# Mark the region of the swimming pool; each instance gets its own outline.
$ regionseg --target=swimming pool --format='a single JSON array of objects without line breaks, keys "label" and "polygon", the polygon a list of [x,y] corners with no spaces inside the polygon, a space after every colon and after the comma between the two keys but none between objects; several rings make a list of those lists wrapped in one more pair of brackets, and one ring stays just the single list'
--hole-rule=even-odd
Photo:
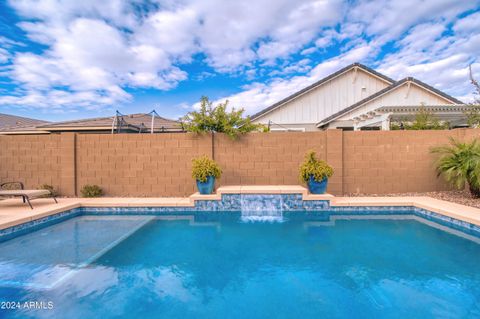
[{"label": "swimming pool", "polygon": [[66,220],[37,229],[0,243],[0,294],[3,308],[0,314],[7,318],[39,317],[80,318],[243,318],[313,318],[324,317],[347,318],[476,318],[480,317],[480,239],[473,234],[448,227],[422,217],[412,208],[365,208],[292,212],[271,212],[173,211],[167,214],[150,209],[117,210],[101,208],[75,211]]}]

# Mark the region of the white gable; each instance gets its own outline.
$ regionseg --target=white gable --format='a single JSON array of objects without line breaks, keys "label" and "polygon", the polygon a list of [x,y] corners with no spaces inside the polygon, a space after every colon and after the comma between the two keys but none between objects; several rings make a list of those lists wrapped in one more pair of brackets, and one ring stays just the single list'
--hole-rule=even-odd
[{"label": "white gable", "polygon": [[270,120],[278,124],[312,124],[317,123],[329,116],[381,90],[390,85],[387,81],[358,67],[354,67],[344,73],[293,99],[273,110],[262,115],[253,122],[267,124]]},{"label": "white gable", "polygon": [[425,104],[426,105],[436,105],[455,104],[449,100],[420,86],[413,82],[408,81],[400,86],[368,102],[352,111],[347,113],[335,120],[340,121],[350,120],[356,117],[384,106],[413,106]]}]

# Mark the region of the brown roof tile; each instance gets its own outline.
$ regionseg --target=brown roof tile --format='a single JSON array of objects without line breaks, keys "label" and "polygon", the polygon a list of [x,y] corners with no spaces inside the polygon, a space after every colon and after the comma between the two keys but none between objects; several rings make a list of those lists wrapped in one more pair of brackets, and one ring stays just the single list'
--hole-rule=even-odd
[{"label": "brown roof tile", "polygon": [[[51,130],[73,130],[77,128],[91,128],[104,129],[112,127],[114,116],[106,117],[93,118],[69,121],[58,122],[37,126],[38,129]],[[150,114],[140,113],[135,114],[118,116],[119,121],[123,120],[121,125],[125,128],[129,127],[134,130],[142,129],[142,131],[150,130],[151,126],[152,117]],[[154,122],[154,131],[181,131],[181,127],[179,122],[161,117],[155,115]]]},{"label": "brown roof tile", "polygon": [[49,123],[46,121],[29,118],[23,117],[7,114],[0,113],[0,131],[4,131],[25,130],[29,128],[31,129],[38,125]]}]

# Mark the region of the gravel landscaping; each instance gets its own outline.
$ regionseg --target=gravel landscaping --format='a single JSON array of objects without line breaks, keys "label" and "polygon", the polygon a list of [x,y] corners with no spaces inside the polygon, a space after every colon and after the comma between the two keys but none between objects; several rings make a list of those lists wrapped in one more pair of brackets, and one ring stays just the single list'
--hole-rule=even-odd
[{"label": "gravel landscaping", "polygon": [[413,192],[409,193],[384,194],[350,194],[346,196],[356,197],[361,196],[387,197],[408,196],[427,196],[456,203],[464,205],[473,207],[480,208],[480,199],[473,199],[469,191],[440,191],[436,192],[429,192],[417,193]]}]

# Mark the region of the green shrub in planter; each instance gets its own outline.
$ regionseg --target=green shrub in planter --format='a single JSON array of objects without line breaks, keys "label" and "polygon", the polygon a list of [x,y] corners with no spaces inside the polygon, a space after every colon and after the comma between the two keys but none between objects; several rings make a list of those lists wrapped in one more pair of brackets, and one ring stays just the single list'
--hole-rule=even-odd
[{"label": "green shrub in planter", "polygon": [[204,155],[198,158],[193,159],[192,172],[192,177],[196,180],[202,182],[206,182],[208,177],[212,176],[216,178],[220,178],[222,174],[222,171],[219,165],[213,160]]},{"label": "green shrub in planter", "polygon": [[306,154],[304,163],[300,167],[300,173],[299,177],[301,181],[307,183],[310,192],[314,194],[321,194],[325,193],[327,186],[328,182],[328,178],[332,176],[334,171],[332,167],[328,165],[325,161],[316,159],[316,154],[314,151],[310,151]]},{"label": "green shrub in planter", "polygon": [[328,178],[332,176],[334,172],[333,168],[329,165],[325,161],[316,159],[316,152],[310,150],[306,155],[304,161],[300,167],[300,175],[299,177],[301,181],[306,182],[311,178],[309,177],[313,175],[314,180],[319,182],[323,180],[324,178]]},{"label": "green shrub in planter", "polygon": [[80,190],[82,197],[99,197],[103,195],[103,190],[97,185],[86,185]]},{"label": "green shrub in planter", "polygon": [[197,186],[199,193],[204,195],[213,193],[215,183],[215,179],[220,177],[222,173],[221,169],[217,163],[214,160],[210,159],[206,156],[203,156],[192,160],[193,164],[192,169],[192,176],[196,181]]}]

